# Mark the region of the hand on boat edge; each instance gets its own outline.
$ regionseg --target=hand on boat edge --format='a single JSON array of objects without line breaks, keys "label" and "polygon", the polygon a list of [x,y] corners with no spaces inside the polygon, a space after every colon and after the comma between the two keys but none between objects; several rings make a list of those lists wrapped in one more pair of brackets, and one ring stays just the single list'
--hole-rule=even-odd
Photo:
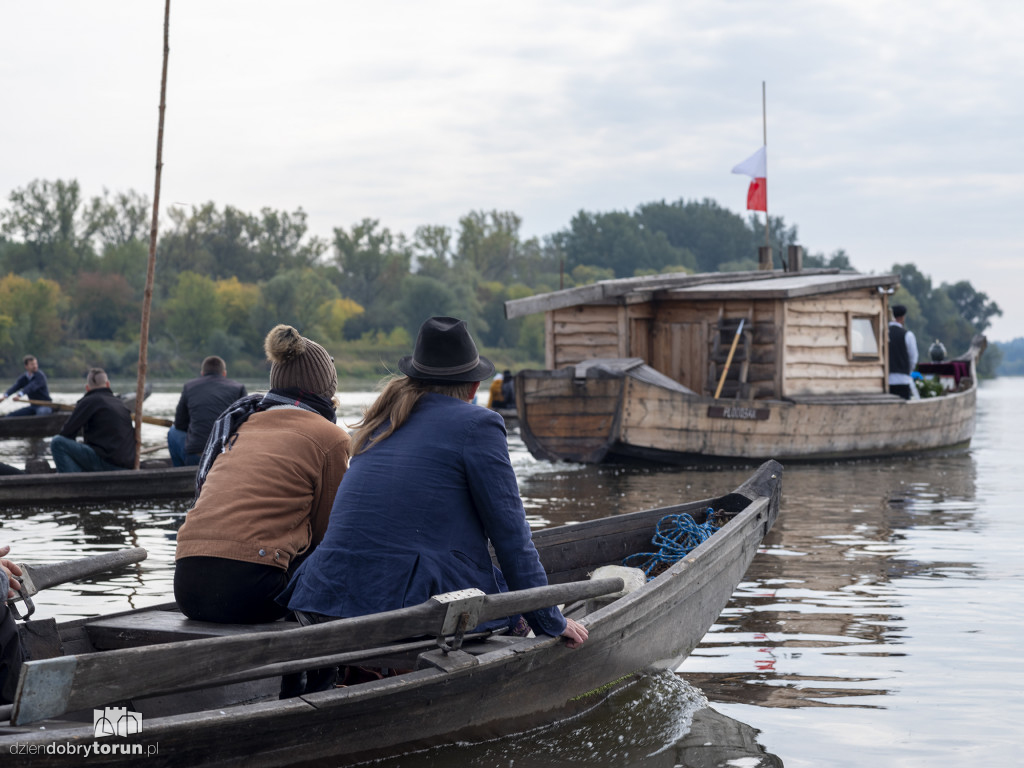
[{"label": "hand on boat edge", "polygon": [[560,634],[567,639],[566,645],[571,649],[575,649],[581,646],[587,639],[589,635],[587,628],[574,620],[566,618],[566,629]]},{"label": "hand on boat edge", "polygon": [[10,587],[7,594],[2,596],[2,600],[0,604],[6,603],[7,599],[16,597],[20,588],[20,582],[16,579],[22,575],[22,571],[18,565],[3,556],[8,554],[10,550],[10,545],[0,546],[0,567],[7,575],[10,581]]}]

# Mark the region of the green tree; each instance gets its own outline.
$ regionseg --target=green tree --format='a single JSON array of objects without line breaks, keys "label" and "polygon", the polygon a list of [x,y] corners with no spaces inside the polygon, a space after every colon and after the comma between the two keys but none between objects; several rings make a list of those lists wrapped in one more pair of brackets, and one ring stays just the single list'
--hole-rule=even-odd
[{"label": "green tree", "polygon": [[127,339],[138,334],[140,313],[134,290],[125,277],[119,274],[103,274],[92,272],[79,273],[71,303],[77,334],[80,338],[107,340],[118,338]]},{"label": "green tree", "polygon": [[328,339],[338,342],[343,341],[345,337],[344,332],[345,323],[364,312],[364,308],[352,300],[344,298],[337,298],[322,305],[321,310],[321,317],[318,324],[326,333]]},{"label": "green tree", "polygon": [[120,244],[105,244],[98,266],[98,272],[105,275],[116,275],[126,280],[133,290],[136,301],[141,305],[142,298],[145,287],[148,267],[148,243],[142,240],[133,240]]},{"label": "green tree", "polygon": [[306,213],[300,208],[291,214],[263,208],[257,217],[228,205],[220,212],[214,203],[209,202],[188,212],[174,206],[167,212],[174,228],[161,238],[157,262],[173,274],[190,271],[208,275],[217,280],[234,276],[245,282],[270,281],[279,271],[314,266],[328,245],[320,238],[307,238]]},{"label": "green tree", "polygon": [[402,284],[400,301],[397,305],[402,319],[402,325],[409,333],[414,339],[421,324],[431,316],[452,316],[459,315],[456,295],[453,289],[440,280],[424,275],[415,274],[407,276]]},{"label": "green tree", "polygon": [[968,281],[960,281],[951,285],[943,283],[940,287],[944,290],[958,310],[959,314],[979,332],[983,332],[990,327],[990,318],[1003,315],[1002,310],[993,302],[989,301],[987,294],[975,290]]},{"label": "green tree", "polygon": [[306,336],[324,336],[326,331],[317,327],[318,322],[324,315],[324,306],[341,297],[337,288],[318,271],[311,268],[301,268],[282,271],[261,286],[262,301],[266,330],[278,323],[285,323],[293,326]]},{"label": "green tree", "polygon": [[[261,320],[262,295],[259,285],[251,283],[242,283],[236,277],[215,282],[216,298],[223,316],[225,325],[223,329],[227,339],[237,339],[229,344],[230,348],[247,352],[251,357],[258,359],[262,357],[262,346],[266,331]],[[210,354],[220,354],[215,351]]]},{"label": "green tree", "polygon": [[102,196],[93,198],[86,208],[86,218],[92,223],[92,227],[103,248],[121,246],[131,243],[143,242],[148,244],[151,224],[152,210],[147,197],[132,190],[112,194],[105,187]]},{"label": "green tree", "polygon": [[812,255],[806,253],[803,259],[803,264],[805,268],[832,268],[846,270],[854,270],[848,255],[843,249],[838,249],[828,257],[821,253]]},{"label": "green tree", "polygon": [[417,274],[441,280],[446,279],[448,273],[451,268],[453,231],[448,227],[431,225],[419,226],[415,231],[411,247]]},{"label": "green tree", "polygon": [[520,248],[519,231],[522,221],[514,212],[493,210],[489,212],[473,211],[461,218],[455,262],[471,266],[484,281],[498,280],[505,281],[512,276]]},{"label": "green tree", "polygon": [[217,299],[216,285],[211,278],[189,271],[180,274],[169,298],[164,305],[162,323],[155,325],[175,340],[179,355],[191,357],[204,353],[214,332],[224,327],[224,313]]},{"label": "green tree", "polygon": [[753,234],[741,216],[718,205],[715,201],[706,198],[700,202],[681,200],[670,203],[663,201],[644,204],[638,207],[636,215],[639,224],[644,230],[663,234],[671,247],[689,254],[689,258],[677,259],[668,254],[650,265],[659,271],[668,264],[682,264],[697,272],[711,272],[719,270],[721,263],[757,257],[756,245],[752,243]]},{"label": "green tree", "polygon": [[9,196],[10,208],[0,212],[0,232],[23,243],[23,248],[10,250],[6,256],[8,269],[21,274],[40,274],[63,283],[69,283],[79,271],[94,269],[96,257],[91,241],[99,227],[99,222],[81,213],[82,201],[78,182],[35,180],[22,189],[13,190]]},{"label": "green tree", "polygon": [[[788,246],[798,244],[798,231],[796,226],[787,227],[782,217],[769,217],[769,240],[772,250],[773,268],[781,268],[785,265],[788,252]],[[752,247],[756,255],[757,248],[765,244],[765,224],[752,212],[749,219],[753,237]]]},{"label": "green tree", "polygon": [[67,309],[67,299],[56,282],[46,279],[29,280],[19,276],[10,274],[0,280],[0,326],[3,330],[0,339],[7,346],[0,346],[0,359],[5,361],[18,360],[25,354],[33,354],[41,358],[56,349],[63,335],[61,315]]},{"label": "green tree", "polygon": [[260,210],[260,218],[250,217],[247,235],[257,259],[263,265],[264,277],[268,271],[310,268],[316,265],[330,246],[325,239],[317,237],[307,237],[308,232],[307,215],[301,207],[291,213],[276,210],[266,207]]},{"label": "green tree", "polygon": [[581,210],[572,220],[568,231],[562,233],[558,243],[566,255],[566,269],[570,271],[582,266],[611,270],[615,277],[630,277],[639,271],[652,270],[659,271],[666,264],[682,264],[691,269],[696,266],[696,258],[687,248],[674,246],[665,232],[651,228],[643,223],[641,216],[623,212],[591,214]]},{"label": "green tree", "polygon": [[[966,281],[934,287],[930,277],[924,274],[914,264],[895,264],[891,271],[900,275],[900,286],[889,305],[904,303],[908,308],[907,324],[917,337],[922,358],[926,357],[928,349],[935,339],[941,341],[951,355],[959,355],[967,350],[974,335],[981,333],[989,326],[990,318],[1001,314],[1000,308],[983,293],[978,292]],[[998,364],[998,354],[985,354],[979,364],[980,370],[987,374],[994,371],[993,365]]]},{"label": "green tree", "polygon": [[336,269],[333,276],[342,296],[351,299],[365,308],[366,312],[346,322],[346,338],[359,338],[369,331],[380,330],[387,332],[402,322],[396,314],[396,303],[399,299],[403,282],[410,272],[412,249],[402,235],[394,236],[388,228],[381,228],[378,220],[367,218],[354,225],[350,232],[342,228],[334,228],[334,241],[333,262]]}]

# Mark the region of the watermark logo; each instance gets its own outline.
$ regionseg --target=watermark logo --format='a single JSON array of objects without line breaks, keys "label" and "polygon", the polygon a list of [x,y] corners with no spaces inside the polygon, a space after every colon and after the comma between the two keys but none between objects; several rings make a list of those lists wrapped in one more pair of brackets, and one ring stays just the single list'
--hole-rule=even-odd
[{"label": "watermark logo", "polygon": [[94,709],[94,737],[118,736],[125,737],[141,733],[143,728],[143,714],[129,710],[125,707],[107,707],[103,709]]}]

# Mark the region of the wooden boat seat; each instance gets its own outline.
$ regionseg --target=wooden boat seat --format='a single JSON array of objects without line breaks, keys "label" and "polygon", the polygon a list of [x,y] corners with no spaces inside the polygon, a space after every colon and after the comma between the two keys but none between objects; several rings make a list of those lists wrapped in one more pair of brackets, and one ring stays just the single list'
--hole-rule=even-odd
[{"label": "wooden boat seat", "polygon": [[233,636],[265,631],[279,631],[298,628],[297,622],[283,620],[259,624],[222,624],[191,620],[176,610],[154,610],[135,613],[128,613],[90,622],[87,629],[92,644],[98,650],[126,648],[200,638]]}]

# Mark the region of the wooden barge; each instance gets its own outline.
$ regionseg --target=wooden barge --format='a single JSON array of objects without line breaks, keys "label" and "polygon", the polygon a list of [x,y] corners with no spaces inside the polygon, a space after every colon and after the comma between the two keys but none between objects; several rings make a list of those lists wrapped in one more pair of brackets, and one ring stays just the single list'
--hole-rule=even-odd
[{"label": "wooden barge", "polygon": [[920,369],[943,380],[949,388],[943,396],[905,401],[888,393],[888,297],[898,282],[896,274],[866,275],[836,270],[663,275],[608,281],[505,303],[509,318],[540,312],[546,315],[546,371],[522,371],[516,377],[516,400],[522,438],[533,455],[542,459],[593,462],[635,459],[671,463],[762,460],[807,461],[875,457],[967,449],[975,429],[976,361],[986,343],[979,335],[966,354],[952,361],[920,365]]}]

